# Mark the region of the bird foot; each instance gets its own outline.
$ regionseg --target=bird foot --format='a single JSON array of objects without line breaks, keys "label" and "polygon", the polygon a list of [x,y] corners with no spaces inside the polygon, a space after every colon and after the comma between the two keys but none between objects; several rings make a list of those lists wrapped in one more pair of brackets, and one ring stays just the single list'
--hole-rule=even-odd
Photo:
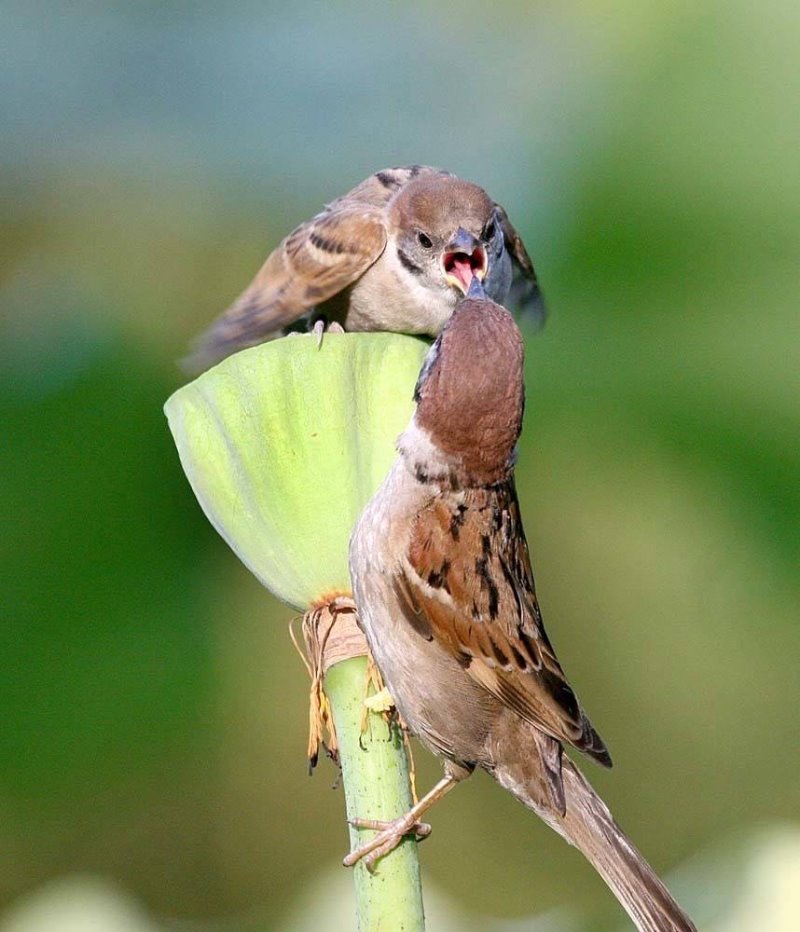
[{"label": "bird foot", "polygon": [[316,337],[318,347],[321,346],[324,333],[335,334],[342,334],[345,332],[343,327],[339,323],[335,321],[328,324],[324,318],[319,318],[313,323],[312,331]]},{"label": "bird foot", "polygon": [[429,836],[432,830],[430,824],[416,820],[413,810],[392,821],[384,821],[358,818],[349,820],[349,824],[357,828],[372,830],[378,832],[375,836],[349,853],[343,860],[344,866],[353,866],[362,859],[368,871],[374,873],[377,861],[395,849],[406,836],[413,835],[418,842]]}]

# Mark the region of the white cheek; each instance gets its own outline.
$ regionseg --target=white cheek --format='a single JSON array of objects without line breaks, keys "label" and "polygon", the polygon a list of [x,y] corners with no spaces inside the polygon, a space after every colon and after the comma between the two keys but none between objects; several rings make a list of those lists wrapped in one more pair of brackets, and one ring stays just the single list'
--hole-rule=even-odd
[{"label": "white cheek", "polygon": [[397,445],[399,452],[408,458],[421,462],[435,462],[441,459],[441,451],[435,446],[426,430],[418,425],[415,414],[406,430],[399,436]]},{"label": "white cheek", "polygon": [[405,267],[398,257],[396,249],[390,243],[385,252],[391,271],[402,285],[417,301],[430,300],[432,294],[445,289],[446,285],[442,272],[435,264],[425,261],[425,257],[419,258],[414,256],[412,260],[422,271],[414,272]]},{"label": "white cheek", "polygon": [[437,335],[450,316],[458,299],[458,294],[445,280],[441,270],[429,266],[418,274],[411,272],[403,266],[390,244],[385,253],[388,268],[395,277],[399,286],[398,310],[406,317],[415,321],[416,327],[407,331]]},{"label": "white cheek", "polygon": [[408,427],[398,438],[397,447],[405,467],[411,475],[416,477],[417,473],[421,471],[428,477],[428,481],[441,482],[447,481],[455,462],[452,458],[443,453],[432,441],[426,430],[418,426],[415,414]]}]

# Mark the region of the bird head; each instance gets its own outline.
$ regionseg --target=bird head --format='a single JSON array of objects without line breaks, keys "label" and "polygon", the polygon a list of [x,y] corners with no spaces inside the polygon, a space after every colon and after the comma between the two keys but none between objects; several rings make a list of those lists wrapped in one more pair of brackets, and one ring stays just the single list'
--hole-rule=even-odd
[{"label": "bird head", "polygon": [[485,485],[500,481],[507,476],[513,464],[515,447],[521,431],[524,404],[523,345],[519,329],[508,311],[485,297],[479,279],[473,277],[466,297],[458,303],[453,314],[430,350],[421,370],[414,396],[417,406],[414,422],[425,431],[431,442],[455,464],[456,471],[465,483]]},{"label": "bird head", "polygon": [[490,271],[490,266],[503,251],[504,244],[495,204],[481,187],[447,175],[421,176],[407,185],[397,195],[389,210],[389,222],[395,237],[399,260],[407,270],[423,279],[428,286],[451,292],[453,303],[468,292],[472,280],[485,281]]}]

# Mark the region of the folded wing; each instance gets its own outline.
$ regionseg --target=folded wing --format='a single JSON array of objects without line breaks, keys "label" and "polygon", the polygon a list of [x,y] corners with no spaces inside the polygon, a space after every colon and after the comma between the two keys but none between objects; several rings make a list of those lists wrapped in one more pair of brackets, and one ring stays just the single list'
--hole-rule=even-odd
[{"label": "folded wing", "polygon": [[410,622],[422,633],[448,648],[477,682],[513,711],[555,739],[573,745],[609,767],[611,757],[578,703],[546,634],[536,598],[528,548],[523,533],[513,480],[502,485],[491,489],[472,489],[435,499],[415,520],[411,543],[396,586]]}]

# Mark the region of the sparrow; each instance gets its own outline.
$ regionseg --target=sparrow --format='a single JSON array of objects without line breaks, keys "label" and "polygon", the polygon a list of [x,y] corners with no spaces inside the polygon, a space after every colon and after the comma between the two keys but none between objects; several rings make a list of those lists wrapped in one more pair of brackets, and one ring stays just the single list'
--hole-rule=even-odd
[{"label": "sparrow", "polygon": [[390,823],[354,819],[356,826],[375,829],[378,834],[345,857],[346,866],[365,858],[369,869],[407,833],[423,837],[431,828],[419,821],[422,814],[478,766],[580,850],[602,876],[640,931],[661,932],[696,929],[563,749],[572,746],[605,767],[612,766],[609,752],[578,701],[543,626],[514,481],[515,448],[520,434],[524,404],[523,345],[520,332],[509,312],[483,296],[476,280],[425,358],[414,395],[417,410],[396,444],[399,454],[383,484],[365,508],[352,535],[349,556],[355,606],[369,646],[405,727],[444,762],[444,778],[405,815]]},{"label": "sparrow", "polygon": [[503,303],[513,288],[512,299],[519,309],[543,317],[544,312],[531,259],[505,211],[482,188],[439,169],[416,165],[378,171],[294,230],[276,247],[245,291],[199,339],[185,365],[189,371],[202,371],[237,350],[269,340],[302,318],[320,314],[319,334],[326,323],[352,331],[382,330],[436,336],[475,277],[481,280],[488,296]]}]

